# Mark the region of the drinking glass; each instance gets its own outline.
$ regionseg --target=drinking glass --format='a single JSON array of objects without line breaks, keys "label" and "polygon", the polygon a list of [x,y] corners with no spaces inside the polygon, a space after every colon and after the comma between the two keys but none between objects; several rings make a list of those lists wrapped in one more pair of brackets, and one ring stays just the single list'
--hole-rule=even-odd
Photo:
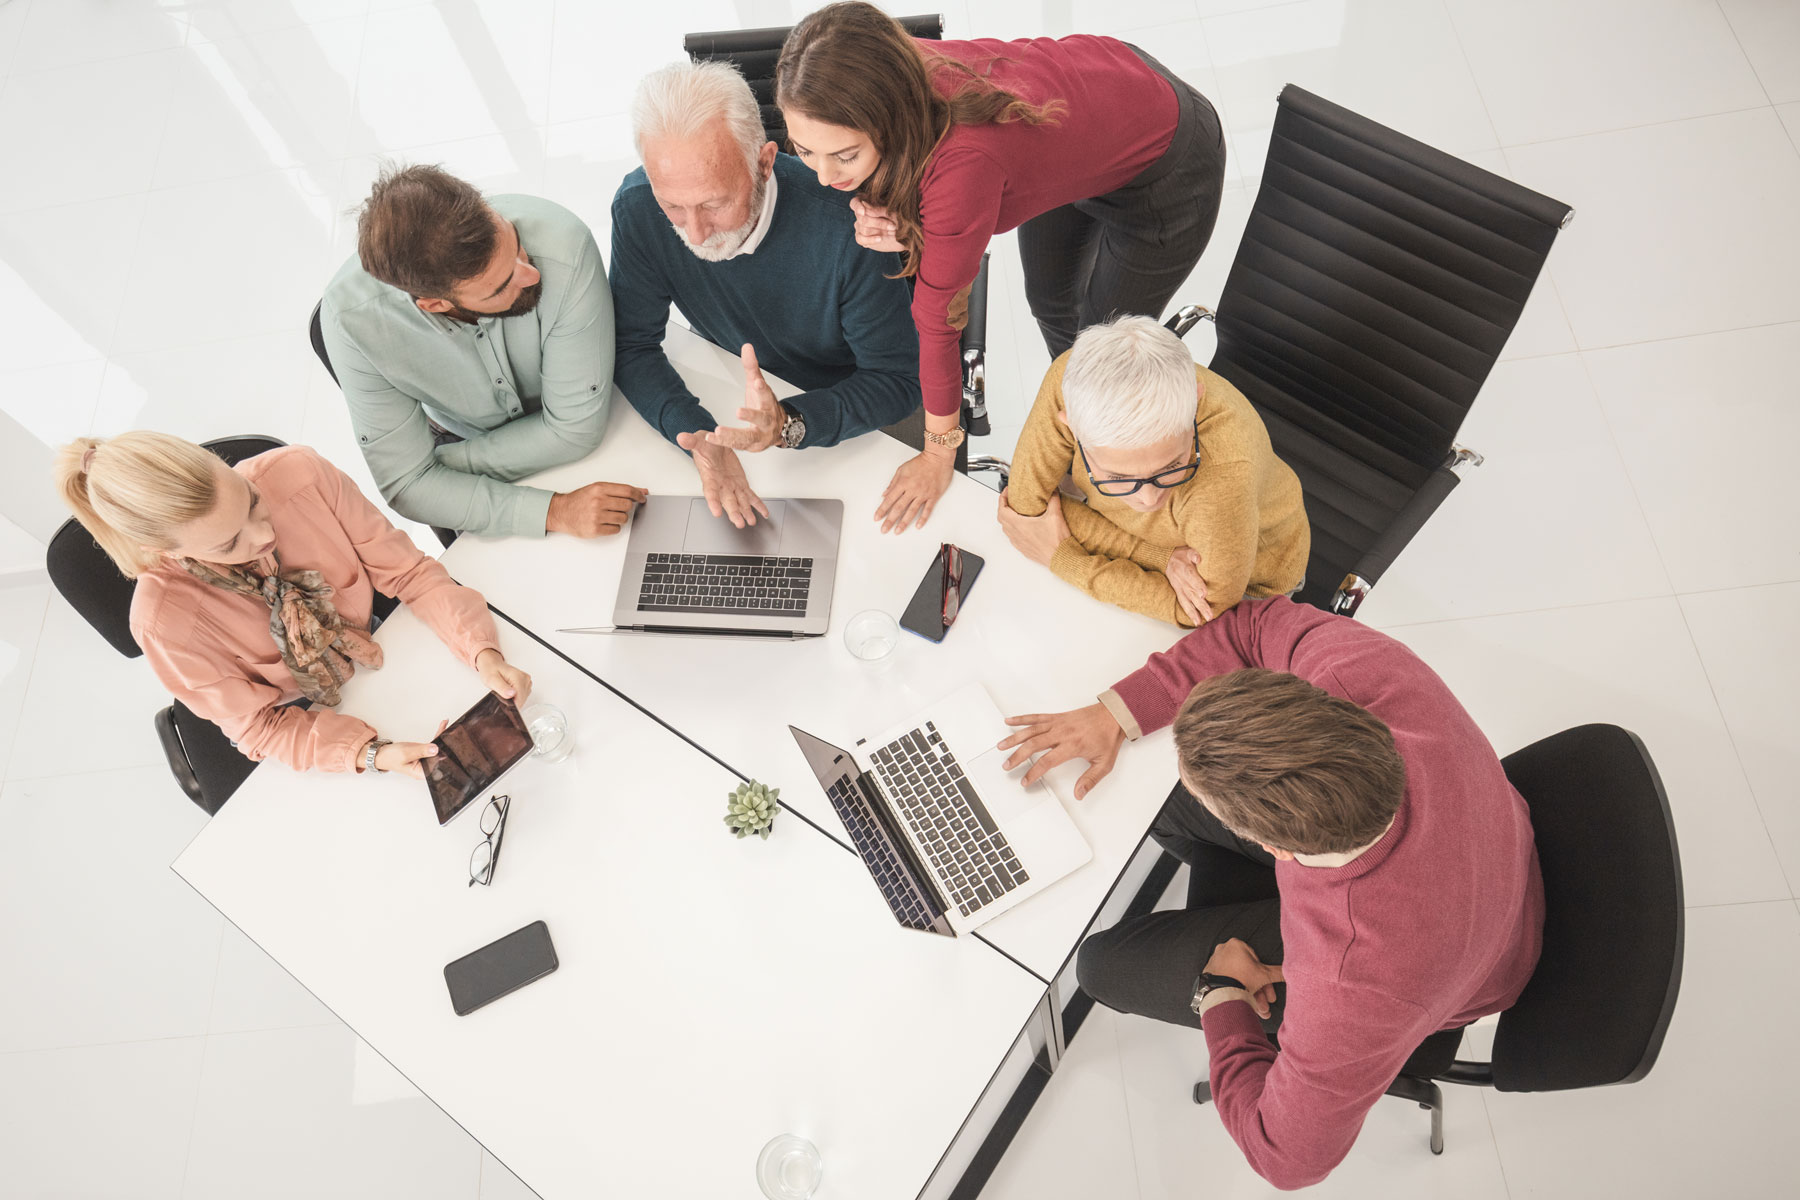
[{"label": "drinking glass", "polygon": [[864,662],[877,663],[887,658],[894,649],[899,637],[899,628],[893,617],[881,610],[866,610],[856,614],[847,621],[843,636],[845,646],[854,658]]},{"label": "drinking glass", "polygon": [[818,1150],[811,1142],[796,1135],[784,1134],[773,1139],[764,1147],[758,1158],[756,1173],[759,1186],[768,1200],[810,1200],[817,1190],[822,1174],[822,1161]]},{"label": "drinking glass", "polygon": [[568,757],[573,747],[573,740],[569,733],[567,719],[561,710],[549,704],[540,703],[529,706],[521,713],[534,744],[533,757],[545,763],[559,763]]}]

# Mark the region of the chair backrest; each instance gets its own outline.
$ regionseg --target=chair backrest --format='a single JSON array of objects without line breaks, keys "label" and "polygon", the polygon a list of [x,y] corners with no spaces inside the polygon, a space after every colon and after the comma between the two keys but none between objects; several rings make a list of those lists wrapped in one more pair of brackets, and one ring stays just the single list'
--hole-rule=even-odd
[{"label": "chair backrest", "polygon": [[1502,761],[1508,776],[1529,805],[1545,890],[1546,916],[1540,962],[1518,1001],[1500,1016],[1492,1054],[1494,1086],[1503,1091],[1544,1091],[1634,1082],[1649,1072],[1658,1054],[1677,1001],[1683,962],[1684,914],[1679,852],[1666,794],[1652,758],[1636,735],[1614,725],[1594,724],[1569,729],[1523,748]]},{"label": "chair backrest", "polygon": [[316,303],[309,320],[309,337],[313,352],[336,384],[338,381],[335,370],[330,361],[323,337],[321,316],[322,300]]},{"label": "chair backrest", "polygon": [[[684,37],[684,50],[694,62],[727,61],[735,64],[749,83],[757,99],[768,138],[787,150],[787,133],[785,123],[773,98],[773,77],[782,47],[792,26],[692,33]],[[911,36],[932,40],[942,39],[942,15],[922,15],[896,18]]]},{"label": "chair backrest", "polygon": [[1307,589],[1334,589],[1444,461],[1459,428],[1516,322],[1570,207],[1409,138],[1290,84],[1280,94],[1261,186],[1217,308],[1217,351],[1210,366],[1241,389],[1265,417],[1276,451],[1301,476],[1314,542]]},{"label": "chair backrest", "polygon": [[[121,574],[115,565],[79,522],[71,518],[53,535],[46,553],[46,568],[53,584],[68,603],[123,656],[135,658],[143,654],[130,631],[129,616],[135,583]],[[202,444],[230,465],[285,444],[279,440],[264,436],[248,435],[210,441]]]}]

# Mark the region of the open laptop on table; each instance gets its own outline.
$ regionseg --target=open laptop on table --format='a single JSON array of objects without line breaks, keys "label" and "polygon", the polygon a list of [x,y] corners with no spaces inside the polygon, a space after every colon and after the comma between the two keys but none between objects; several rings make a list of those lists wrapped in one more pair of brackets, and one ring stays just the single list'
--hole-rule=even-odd
[{"label": "open laptop on table", "polygon": [[842,501],[833,499],[766,499],[769,516],[739,530],[725,517],[713,517],[703,497],[651,496],[633,516],[612,626],[564,629],[569,633],[651,632],[733,636],[816,637],[827,632],[843,511]]},{"label": "open laptop on table", "polygon": [[1088,862],[1093,853],[1046,782],[1027,788],[1003,767],[1005,754],[994,747],[1009,731],[996,705],[979,684],[970,684],[876,737],[859,739],[853,754],[793,726],[790,730],[900,925],[949,936],[976,929]]}]

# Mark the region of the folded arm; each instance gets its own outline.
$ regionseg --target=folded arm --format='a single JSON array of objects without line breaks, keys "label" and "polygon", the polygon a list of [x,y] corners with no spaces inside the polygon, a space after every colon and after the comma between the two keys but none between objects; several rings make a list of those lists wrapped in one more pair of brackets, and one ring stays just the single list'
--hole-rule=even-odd
[{"label": "folded arm", "polygon": [[411,519],[433,525],[480,533],[542,536],[552,493],[453,468],[440,459],[424,409],[423,400],[395,388],[341,331],[335,321],[324,322],[330,357],[343,391],[358,440],[377,487],[394,510]]}]

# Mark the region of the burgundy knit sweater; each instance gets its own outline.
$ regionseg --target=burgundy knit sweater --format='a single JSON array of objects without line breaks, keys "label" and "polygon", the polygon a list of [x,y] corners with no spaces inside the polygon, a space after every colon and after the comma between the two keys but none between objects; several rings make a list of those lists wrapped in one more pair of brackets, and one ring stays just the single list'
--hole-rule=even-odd
[{"label": "burgundy knit sweater", "polygon": [[[959,334],[947,321],[951,298],[974,280],[990,238],[1061,205],[1105,194],[1125,184],[1159,158],[1172,141],[1179,113],[1174,90],[1124,43],[1111,38],[1079,35],[1060,39],[919,41],[929,63],[934,55],[952,59],[1034,105],[1060,99],[1065,111],[1052,123],[1034,126],[1019,122],[953,126],[928,161],[920,186],[920,220],[925,237],[911,307],[920,338],[920,380],[926,411],[940,415],[957,412],[961,402]],[[933,86],[946,96],[968,86],[967,75],[941,68],[933,74]]]},{"label": "burgundy knit sweater", "polygon": [[1326,868],[1281,861],[1277,869],[1287,989],[1279,1052],[1268,1042],[1249,1003],[1221,1003],[1204,1017],[1213,1097],[1226,1128],[1260,1176],[1281,1189],[1317,1184],[1347,1154],[1367,1113],[1425,1037],[1509,1007],[1529,980],[1540,951],[1544,911],[1543,890],[1528,811],[1481,731],[1439,678],[1405,646],[1359,623],[1280,598],[1245,602],[1187,636],[1114,688],[1144,732],[1168,725],[1197,680],[1249,666],[1289,672],[1363,707],[1388,724],[1405,765],[1407,789],[1394,823],[1378,842],[1344,867]]}]

